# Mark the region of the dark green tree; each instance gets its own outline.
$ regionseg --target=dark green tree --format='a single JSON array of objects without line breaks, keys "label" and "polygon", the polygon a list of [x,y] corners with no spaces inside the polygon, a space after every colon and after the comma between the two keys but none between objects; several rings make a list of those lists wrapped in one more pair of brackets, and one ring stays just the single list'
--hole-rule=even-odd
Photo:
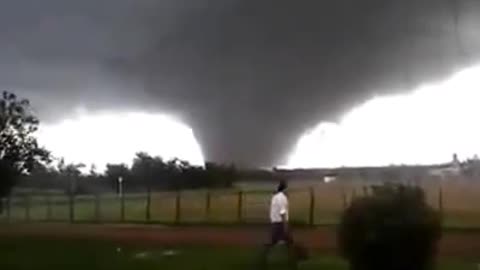
[{"label": "dark green tree", "polygon": [[430,207],[426,202],[423,190],[417,187],[388,184],[372,188],[371,194],[365,197],[355,199],[343,214],[339,228],[338,240],[341,253],[349,261],[352,270],[427,270],[433,267],[437,244],[441,236],[441,221],[439,213]]},{"label": "dark green tree", "polygon": [[152,186],[157,184],[157,182],[161,176],[161,172],[166,170],[167,165],[163,161],[162,159],[157,157],[153,157],[146,153],[137,153],[137,154],[133,161],[131,172],[132,176],[131,177],[135,184],[143,185],[145,187],[150,190]]},{"label": "dark green tree", "polygon": [[105,174],[105,176],[109,183],[110,187],[116,189],[118,193],[119,188],[119,184],[118,181],[119,177],[121,177],[126,181],[130,181],[130,170],[127,165],[123,164],[107,164]]},{"label": "dark green tree", "polygon": [[[7,92],[3,92],[0,101],[0,198],[2,199],[9,194],[21,175],[30,173],[37,162],[46,163],[50,161],[50,155],[48,151],[38,145],[37,139],[34,135],[38,128],[39,124],[39,120],[34,114],[27,99],[19,99],[15,94]],[[0,211],[4,209],[0,200]]]},{"label": "dark green tree", "polygon": [[239,177],[239,174],[236,169],[234,165],[224,165],[207,162],[205,166],[205,170],[207,175],[207,181],[206,186],[214,186],[224,188],[231,187],[234,182],[238,181]]},{"label": "dark green tree", "polygon": [[76,194],[80,192],[79,185],[79,181],[82,177],[82,174],[81,169],[85,168],[85,164],[81,163],[77,163],[77,164],[74,163],[66,164],[62,158],[60,162],[58,165],[58,172],[60,175],[68,184],[66,191],[69,194]]}]

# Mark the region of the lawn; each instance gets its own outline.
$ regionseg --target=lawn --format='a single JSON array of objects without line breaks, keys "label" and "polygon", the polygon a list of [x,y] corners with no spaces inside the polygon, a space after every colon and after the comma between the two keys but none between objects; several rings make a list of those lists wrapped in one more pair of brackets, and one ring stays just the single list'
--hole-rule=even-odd
[{"label": "lawn", "polygon": [[[215,249],[204,247],[167,247],[127,246],[116,244],[111,242],[86,240],[71,240],[28,238],[10,238],[0,240],[0,269],[8,269],[21,270],[25,269],[44,270],[68,269],[72,270],[81,269],[97,270],[110,269],[126,270],[161,269],[189,270],[252,269],[259,250],[233,248]],[[299,269],[322,269],[327,270],[348,269],[348,265],[337,257],[314,254],[313,258],[299,267]],[[477,263],[454,259],[442,260],[438,268],[446,270],[477,270]],[[287,269],[283,249],[279,246],[272,254],[269,266],[270,269]]]}]

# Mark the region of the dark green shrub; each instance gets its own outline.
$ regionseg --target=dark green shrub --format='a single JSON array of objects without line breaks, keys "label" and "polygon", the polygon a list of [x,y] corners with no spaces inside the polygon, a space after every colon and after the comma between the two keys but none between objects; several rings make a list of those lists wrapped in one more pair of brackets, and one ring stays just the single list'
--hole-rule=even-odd
[{"label": "dark green shrub", "polygon": [[352,270],[427,270],[432,267],[436,253],[437,244],[441,236],[441,221],[439,213],[427,205],[423,190],[417,187],[394,185],[372,186],[372,192],[368,196],[355,199],[344,213],[339,228],[338,237],[340,252],[345,259],[349,261]]}]

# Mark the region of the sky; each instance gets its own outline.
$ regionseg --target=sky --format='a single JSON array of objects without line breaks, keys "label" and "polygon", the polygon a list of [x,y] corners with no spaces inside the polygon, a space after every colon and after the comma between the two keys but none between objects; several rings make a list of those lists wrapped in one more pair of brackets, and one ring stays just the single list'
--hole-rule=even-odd
[{"label": "sky", "polygon": [[440,80],[463,68],[473,65],[479,60],[480,32],[480,3],[475,0],[327,0],[321,1],[243,0],[0,0],[0,88],[18,93],[31,99],[43,122],[49,124],[67,119],[79,111],[151,112],[171,115],[192,128],[206,159],[221,162],[234,162],[243,166],[270,166],[286,162],[299,137],[321,121],[338,122],[345,113],[375,96],[405,93],[427,82]]}]

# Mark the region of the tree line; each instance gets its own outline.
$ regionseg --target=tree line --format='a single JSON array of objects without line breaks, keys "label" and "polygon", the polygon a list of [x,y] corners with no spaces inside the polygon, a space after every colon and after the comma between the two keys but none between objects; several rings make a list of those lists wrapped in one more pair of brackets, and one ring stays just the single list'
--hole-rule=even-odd
[{"label": "tree line", "polygon": [[143,152],[138,152],[134,158],[131,166],[124,164],[107,164],[106,169],[103,173],[97,173],[94,167],[87,173],[83,172],[86,167],[82,164],[66,164],[62,159],[55,167],[38,164],[31,170],[30,174],[21,176],[18,183],[19,187],[39,190],[44,189],[60,190],[70,194],[86,194],[119,192],[121,184],[124,192],[144,192],[154,190],[170,190],[212,188],[228,188],[237,180],[238,174],[235,167],[211,163],[206,163],[204,167],[190,165],[188,162],[176,159],[166,161],[159,157],[155,157]]}]

